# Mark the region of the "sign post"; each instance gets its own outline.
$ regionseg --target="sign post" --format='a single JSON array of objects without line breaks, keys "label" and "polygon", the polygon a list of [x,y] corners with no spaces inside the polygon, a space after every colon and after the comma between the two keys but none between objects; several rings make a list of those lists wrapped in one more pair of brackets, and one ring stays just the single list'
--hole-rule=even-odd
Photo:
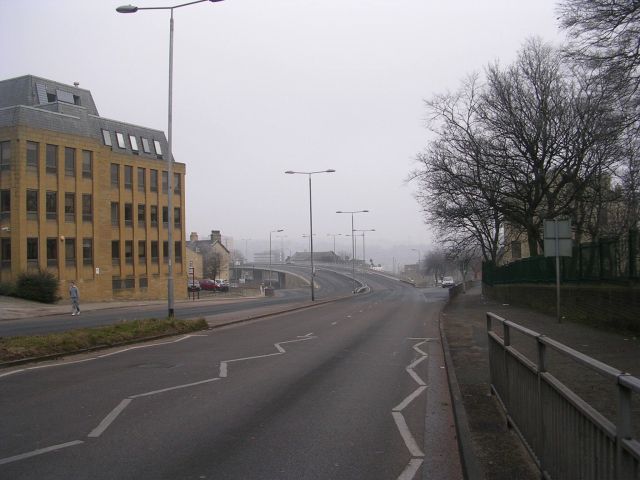
[{"label": "sign post", "polygon": [[556,301],[557,321],[561,324],[560,295],[560,256],[572,257],[572,246],[571,225],[570,220],[562,220],[554,219],[544,221],[544,252],[546,257],[550,257],[555,256],[556,272]]}]

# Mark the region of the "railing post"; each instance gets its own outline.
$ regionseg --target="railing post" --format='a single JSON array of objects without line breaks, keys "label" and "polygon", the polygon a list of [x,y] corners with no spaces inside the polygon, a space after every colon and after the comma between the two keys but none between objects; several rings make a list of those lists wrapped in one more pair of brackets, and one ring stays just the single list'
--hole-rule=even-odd
[{"label": "railing post", "polygon": [[513,428],[509,419],[511,414],[511,407],[510,398],[511,384],[509,371],[508,354],[508,348],[511,344],[510,337],[510,329],[507,322],[502,322],[503,328],[503,341],[504,345],[503,352],[503,360],[505,376],[505,390],[503,399],[506,410],[507,426],[509,429]]},{"label": "railing post", "polygon": [[537,366],[537,385],[538,425],[538,432],[536,449],[540,464],[539,467],[543,479],[546,466],[545,444],[544,440],[546,431],[545,428],[544,413],[546,410],[542,393],[542,384],[543,382],[541,374],[547,371],[547,359],[546,346],[542,341],[543,335],[538,335],[536,339],[538,359]]},{"label": "railing post", "polygon": [[630,439],[632,435],[632,415],[631,411],[632,393],[631,389],[621,384],[620,381],[621,377],[630,375],[625,373],[618,376],[617,389],[618,387],[618,410],[616,430],[616,465],[615,478],[622,480],[632,479],[633,475],[633,468],[632,461],[628,460],[625,462],[622,443],[623,439]]}]

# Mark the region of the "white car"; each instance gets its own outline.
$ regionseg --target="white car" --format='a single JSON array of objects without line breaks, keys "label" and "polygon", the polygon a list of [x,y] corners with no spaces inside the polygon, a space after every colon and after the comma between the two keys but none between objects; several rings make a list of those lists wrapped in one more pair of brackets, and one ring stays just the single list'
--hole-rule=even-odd
[{"label": "white car", "polygon": [[455,284],[453,277],[447,276],[442,278],[442,288],[449,288],[454,286]]}]

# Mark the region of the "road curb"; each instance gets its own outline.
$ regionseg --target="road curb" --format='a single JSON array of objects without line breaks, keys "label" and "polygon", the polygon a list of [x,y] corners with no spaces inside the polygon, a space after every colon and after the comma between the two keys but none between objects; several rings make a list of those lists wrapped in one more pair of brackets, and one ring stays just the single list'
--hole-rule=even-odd
[{"label": "road curb", "polygon": [[455,370],[450,352],[449,346],[443,326],[443,319],[441,314],[438,321],[440,336],[443,348],[447,375],[452,404],[459,451],[462,462],[463,475],[466,480],[485,480],[484,473],[478,461],[473,448],[471,433],[468,420]]}]

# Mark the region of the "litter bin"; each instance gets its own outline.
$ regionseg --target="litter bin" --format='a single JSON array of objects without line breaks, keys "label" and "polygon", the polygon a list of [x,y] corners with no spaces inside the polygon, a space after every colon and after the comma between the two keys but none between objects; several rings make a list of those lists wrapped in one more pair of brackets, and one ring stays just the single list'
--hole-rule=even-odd
[{"label": "litter bin", "polygon": [[264,292],[265,296],[270,297],[274,296],[274,288],[269,286],[264,288]]}]

